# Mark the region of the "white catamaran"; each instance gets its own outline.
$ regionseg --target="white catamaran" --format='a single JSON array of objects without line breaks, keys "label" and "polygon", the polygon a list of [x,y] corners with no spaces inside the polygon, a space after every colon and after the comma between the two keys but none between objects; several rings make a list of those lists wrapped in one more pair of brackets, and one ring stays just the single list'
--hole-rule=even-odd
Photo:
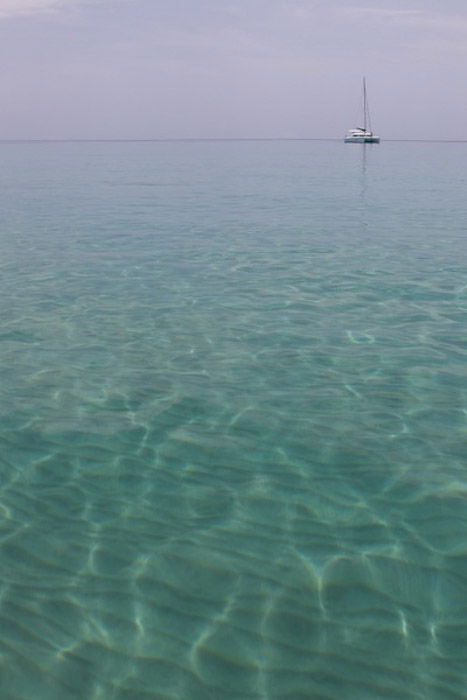
[{"label": "white catamaran", "polygon": [[371,129],[371,125],[368,105],[366,87],[366,81],[364,76],[363,81],[363,127],[357,127],[348,131],[348,132],[344,139],[345,143],[379,143],[380,140],[379,136],[374,135]]}]

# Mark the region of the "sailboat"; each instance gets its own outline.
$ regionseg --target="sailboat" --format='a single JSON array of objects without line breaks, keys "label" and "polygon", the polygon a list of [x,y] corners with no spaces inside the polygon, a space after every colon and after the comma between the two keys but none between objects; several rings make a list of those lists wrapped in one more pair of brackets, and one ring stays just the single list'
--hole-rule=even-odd
[{"label": "sailboat", "polygon": [[366,83],[365,77],[363,77],[363,127],[357,127],[348,131],[348,132],[344,139],[345,143],[379,143],[380,140],[379,136],[374,135],[371,129],[371,125],[368,104],[367,98]]}]

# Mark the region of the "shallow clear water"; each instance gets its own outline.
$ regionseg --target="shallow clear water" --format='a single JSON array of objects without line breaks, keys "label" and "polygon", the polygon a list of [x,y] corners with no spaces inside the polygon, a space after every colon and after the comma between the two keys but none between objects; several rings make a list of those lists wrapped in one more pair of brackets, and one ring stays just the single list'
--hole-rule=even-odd
[{"label": "shallow clear water", "polygon": [[467,242],[467,144],[387,143],[366,147],[330,142],[151,143],[1,144],[0,186],[0,388],[0,660],[0,697],[7,699],[286,699],[464,698],[467,678]]}]

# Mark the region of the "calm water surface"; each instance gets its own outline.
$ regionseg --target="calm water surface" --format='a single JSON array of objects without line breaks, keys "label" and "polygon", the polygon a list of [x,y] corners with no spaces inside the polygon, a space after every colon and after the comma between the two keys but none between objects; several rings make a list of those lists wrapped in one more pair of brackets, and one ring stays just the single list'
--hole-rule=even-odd
[{"label": "calm water surface", "polygon": [[0,567],[0,695],[3,700],[144,700],[456,699],[467,696],[467,202],[467,144],[389,143],[366,147],[330,142],[147,143],[1,144],[0,189]]}]

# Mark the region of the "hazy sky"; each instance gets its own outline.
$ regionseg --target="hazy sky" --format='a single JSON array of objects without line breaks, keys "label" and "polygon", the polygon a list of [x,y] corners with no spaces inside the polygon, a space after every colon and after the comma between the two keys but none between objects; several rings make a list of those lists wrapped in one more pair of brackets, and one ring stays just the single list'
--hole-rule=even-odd
[{"label": "hazy sky", "polygon": [[0,0],[0,139],[33,138],[339,137],[358,123],[362,75],[367,77],[373,128],[384,138],[467,138],[467,0]]}]

